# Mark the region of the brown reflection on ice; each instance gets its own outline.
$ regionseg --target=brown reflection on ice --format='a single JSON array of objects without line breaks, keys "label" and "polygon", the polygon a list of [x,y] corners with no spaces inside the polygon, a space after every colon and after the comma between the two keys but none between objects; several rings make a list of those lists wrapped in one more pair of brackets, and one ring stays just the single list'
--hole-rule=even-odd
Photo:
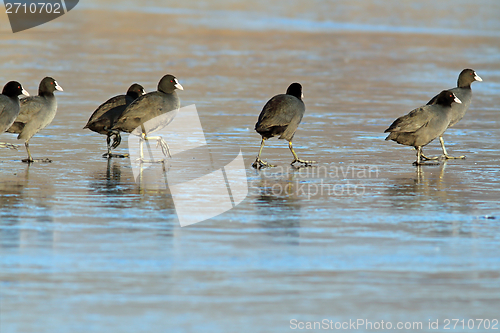
[{"label": "brown reflection on ice", "polygon": [[[239,29],[237,25],[197,24],[197,19],[211,20],[210,8],[223,9],[232,22],[248,11],[251,18],[269,15],[269,22],[275,24],[275,16],[320,21],[356,22],[360,24],[449,27],[469,30],[498,27],[498,1],[396,1],[240,1],[148,2],[149,12],[127,9],[133,2],[91,0],[51,23],[13,36],[10,31],[0,34],[0,73],[5,83],[13,77],[29,90],[36,90],[40,79],[49,74],[64,82],[65,94],[58,99],[58,113],[42,137],[31,142],[41,156],[53,156],[53,164],[30,166],[28,178],[19,152],[2,150],[0,168],[2,246],[26,244],[23,257],[14,250],[1,255],[3,262],[19,262],[30,275],[15,275],[17,267],[7,267],[1,273],[14,275],[16,284],[0,285],[6,301],[2,309],[2,328],[9,320],[20,331],[69,331],[92,322],[94,330],[106,331],[112,324],[115,331],[142,330],[146,322],[150,332],[214,330],[252,321],[240,332],[281,331],[295,314],[339,320],[360,316],[375,321],[390,313],[393,319],[427,321],[429,314],[441,318],[493,318],[499,293],[498,219],[481,219],[481,215],[498,216],[499,172],[499,121],[500,39],[492,36],[394,31],[344,30],[298,31],[299,25],[282,23],[282,29]],[[293,142],[299,156],[318,160],[320,168],[348,167],[353,160],[356,173],[338,177],[308,174],[304,169],[277,178],[248,169],[250,196],[230,213],[185,229],[179,226],[171,197],[158,169],[144,170],[143,180],[136,184],[129,159],[116,159],[109,164],[101,158],[102,136],[82,129],[92,112],[105,100],[139,81],[148,92],[156,89],[158,77],[171,71],[186,81],[182,106],[196,104],[207,141],[241,147],[248,166],[254,161],[260,138],[253,128],[266,101],[291,82],[300,81],[304,88],[306,112]],[[412,166],[414,151],[384,141],[383,130],[397,117],[424,103],[441,90],[455,85],[457,73],[467,66],[476,69],[485,81],[475,88],[471,108],[463,120],[445,133],[450,152],[467,155],[467,159],[418,170]],[[39,219],[55,223],[36,223],[37,228],[56,231],[53,256],[38,250],[44,240],[17,226]],[[291,153],[281,142],[273,141],[265,148],[275,165],[288,167]],[[324,184],[340,191],[310,196],[299,189],[304,183],[314,192]],[[154,11],[168,6],[186,8],[198,4],[200,10],[179,14]],[[374,166],[380,173],[362,177],[356,172]],[[440,153],[438,141],[426,146],[430,155]],[[352,184],[366,187],[364,194],[351,195]],[[16,143],[12,134],[4,133],[1,140]],[[234,157],[224,149],[220,149],[230,162]],[[126,139],[119,148],[127,153]],[[0,29],[9,23],[0,19]],[[438,241],[427,236],[441,236]]]},{"label": "brown reflection on ice", "polygon": [[0,247],[6,248],[15,247],[19,247],[21,242],[21,232],[17,226],[19,224],[20,216],[19,209],[23,204],[25,188],[28,182],[27,175],[29,168],[27,165],[25,172],[12,178],[12,174],[6,174],[2,172],[0,176],[0,210],[2,214],[1,220],[2,226],[0,229]]},{"label": "brown reflection on ice", "polygon": [[23,201],[25,188],[28,183],[29,166],[26,166],[25,171],[20,174],[16,174],[13,178],[12,173],[7,173],[2,172],[0,176],[0,208],[2,212],[13,212],[5,216],[5,214],[1,220],[5,221],[19,220],[19,214],[15,212],[21,206]]},{"label": "brown reflection on ice", "polygon": [[88,175],[90,181],[88,187],[88,193],[98,201],[102,207],[111,207],[122,209],[153,207],[152,209],[164,210],[172,214],[174,207],[170,193],[165,185],[163,163],[151,164],[146,164],[140,168],[140,172],[138,178],[134,180],[134,176],[130,168],[128,159],[116,159],[108,158],[107,161],[102,163]]},{"label": "brown reflection on ice", "polygon": [[0,228],[0,246],[5,247],[29,247],[34,243],[52,244],[55,236],[51,227],[40,229],[24,228],[24,223],[43,223],[44,227],[49,226],[45,223],[52,223],[54,210],[52,198],[54,194],[54,188],[50,180],[44,179],[37,166],[27,165],[22,164],[17,167],[7,171],[3,169],[0,178],[0,210],[2,214],[0,221],[2,228]]},{"label": "brown reflection on ice", "polygon": [[281,206],[291,207],[299,210],[302,203],[298,195],[297,187],[299,178],[293,171],[293,168],[288,168],[292,171],[284,173],[279,172],[275,172],[271,169],[267,169],[266,172],[259,172],[259,179],[252,185],[258,188],[259,192],[257,203],[260,206]]},{"label": "brown reflection on ice", "polygon": [[54,194],[54,188],[50,179],[46,179],[43,174],[44,166],[36,165],[32,166],[28,165],[19,165],[7,171],[3,171],[0,177],[0,207],[4,213],[8,211],[7,215],[9,219],[19,220],[24,211],[30,211],[30,207],[34,206],[40,208],[34,216],[36,221],[45,222],[52,222],[51,214],[52,206],[51,198]]},{"label": "brown reflection on ice", "polygon": [[97,172],[92,174],[92,179],[89,185],[91,191],[99,193],[103,193],[109,195],[123,195],[125,191],[125,186],[122,182],[121,177],[122,176],[121,167],[119,163],[114,163],[112,158],[108,158],[106,165],[106,170]]},{"label": "brown reflection on ice", "polygon": [[443,161],[440,166],[421,166],[415,167],[415,173],[413,177],[395,179],[396,183],[387,190],[387,194],[394,208],[415,209],[422,207],[424,210],[427,205],[431,204],[442,207],[443,211],[449,211],[465,213],[471,209],[470,205],[463,193],[463,189],[457,186],[457,181],[452,174],[446,176],[447,161]]},{"label": "brown reflection on ice", "polygon": [[251,199],[255,203],[257,216],[259,216],[258,224],[266,230],[266,234],[273,237],[275,242],[284,242],[289,245],[299,245],[301,218],[303,203],[297,195],[296,187],[298,178],[292,171],[283,176],[275,175],[271,173],[266,174],[261,171],[256,171],[260,173],[259,178],[251,185],[258,188],[258,194]]}]

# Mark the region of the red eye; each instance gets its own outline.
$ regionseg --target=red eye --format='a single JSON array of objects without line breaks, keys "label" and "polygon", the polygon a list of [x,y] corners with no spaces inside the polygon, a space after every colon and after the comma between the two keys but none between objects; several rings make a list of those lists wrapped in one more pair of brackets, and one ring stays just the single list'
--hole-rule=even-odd
[{"label": "red eye", "polygon": [[172,79],[170,82],[174,82]]}]

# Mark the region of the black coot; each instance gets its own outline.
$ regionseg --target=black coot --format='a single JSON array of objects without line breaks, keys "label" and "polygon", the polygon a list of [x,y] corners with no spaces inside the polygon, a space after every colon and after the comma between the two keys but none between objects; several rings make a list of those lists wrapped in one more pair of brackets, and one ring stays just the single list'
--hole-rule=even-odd
[{"label": "black coot", "polygon": [[[462,119],[467,111],[471,103],[472,98],[472,94],[471,85],[474,81],[482,81],[481,77],[478,76],[474,70],[470,69],[464,69],[459,75],[456,88],[450,89],[450,91],[454,93],[456,97],[462,101],[462,104],[453,104],[451,112],[451,120],[448,128],[454,125]],[[462,159],[466,157],[464,156],[454,157],[447,154],[442,135],[439,138],[441,145],[443,153],[442,157],[449,159],[453,159],[457,158]],[[436,103],[438,95],[430,100],[426,105],[431,105]],[[422,154],[422,157],[427,160],[436,159],[440,157],[435,157],[429,158]]]},{"label": "black coot", "polygon": [[285,94],[276,95],[267,102],[259,116],[258,121],[255,126],[255,129],[262,137],[260,149],[256,159],[252,166],[257,169],[264,167],[271,167],[275,166],[259,159],[266,140],[279,135],[279,139],[286,139],[289,143],[289,148],[293,155],[294,159],[291,164],[298,162],[308,166],[316,161],[307,161],[299,159],[293,149],[292,142],[294,134],[300,123],[305,112],[305,105],[302,99],[302,86],[298,83],[292,83],[288,88]]},{"label": "black coot", "polygon": [[[7,131],[11,133],[19,133],[17,140],[24,140],[28,156],[28,158],[23,160],[23,162],[31,163],[35,161],[30,154],[29,145],[29,140],[37,133],[51,123],[55,116],[57,111],[57,102],[54,93],[55,90],[64,91],[52,77],[45,77],[39,84],[38,96],[34,96],[22,99],[20,102],[20,112],[14,123]],[[50,162],[50,159],[43,159],[44,162]]]},{"label": "black coot", "polygon": [[[112,128],[114,130],[140,135],[142,139],[140,144],[142,145],[143,140],[157,140],[161,146],[165,154],[169,154],[168,144],[160,137],[155,137],[147,136],[151,133],[166,126],[174,118],[164,116],[170,114],[175,115],[174,111],[178,111],[180,105],[180,101],[175,89],[183,90],[183,88],[175,76],[169,74],[162,77],[158,84],[158,90],[141,96],[129,105],[123,113],[118,119]],[[155,118],[159,119],[159,121],[149,121]]]},{"label": "black coot", "polygon": [[451,119],[451,112],[452,102],[461,103],[461,101],[450,91],[446,89],[439,94],[435,104],[431,105],[426,105],[413,110],[406,115],[399,118],[393,122],[389,128],[384,131],[385,133],[390,132],[385,140],[392,140],[404,145],[412,146],[417,149],[417,160],[413,165],[421,165],[426,164],[421,162],[421,148],[426,145],[439,136],[447,129]]},{"label": "black coot", "polygon": [[[9,129],[12,125],[19,114],[20,110],[20,102],[18,96],[22,94],[29,96],[29,94],[22,86],[19,82],[15,81],[10,81],[5,85],[3,89],[2,94],[0,94],[0,133],[3,133]],[[4,143],[0,143],[0,147],[17,148],[17,146],[12,144]]]},{"label": "black coot", "polygon": [[[120,132],[117,130],[112,130],[112,128],[118,119],[132,102],[141,96],[145,94],[145,90],[140,84],[135,83],[130,86],[125,95],[119,95],[111,98],[99,106],[90,117],[84,129],[87,128],[97,133],[102,134],[107,136],[107,153],[103,154],[103,157],[125,157],[129,154],[124,155],[112,154],[110,150],[117,148],[121,142]],[[112,145],[111,143],[111,137],[114,137]]]}]

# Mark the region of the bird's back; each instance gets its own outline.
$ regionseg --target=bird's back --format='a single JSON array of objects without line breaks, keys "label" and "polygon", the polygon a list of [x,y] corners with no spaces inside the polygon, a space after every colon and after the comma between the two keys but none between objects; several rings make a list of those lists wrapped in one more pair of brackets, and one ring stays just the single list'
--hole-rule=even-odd
[{"label": "bird's back", "polygon": [[53,95],[48,97],[36,96],[25,98],[20,101],[20,111],[19,115],[13,124],[7,131],[11,133],[19,133],[18,139],[29,140],[32,136],[52,122],[55,116],[57,109],[57,103],[55,98]]},{"label": "bird's back", "polygon": [[280,138],[291,140],[305,112],[305,104],[299,99],[291,95],[281,94],[273,97],[267,102],[259,116],[258,121],[255,126],[255,130],[265,138],[269,138],[275,136],[280,135]]},{"label": "bird's back", "polygon": [[[164,114],[168,112],[178,110],[180,106],[180,101],[175,91],[168,94],[156,91],[141,96],[130,104],[116,122],[113,128],[122,131],[130,133],[138,127],[154,118]],[[154,131],[156,129],[151,128],[150,131]],[[163,126],[167,124],[162,124]]]},{"label": "bird's back", "polygon": [[15,99],[4,95],[0,95],[0,134],[8,130],[16,119],[18,115],[20,110],[20,106],[19,101],[16,96]]},{"label": "bird's back", "polygon": [[123,113],[127,107],[134,101],[134,98],[127,95],[118,95],[108,100],[99,106],[94,112],[89,119],[86,126],[83,128],[88,128],[93,131],[102,134],[106,134],[109,129],[111,129],[117,120]]},{"label": "bird's back", "polygon": [[397,119],[385,132],[390,132],[386,139],[395,141],[401,144],[416,147],[421,146],[425,146],[437,137],[443,134],[447,128],[450,121],[451,108],[448,106],[436,105],[428,105],[415,109],[408,114]]}]

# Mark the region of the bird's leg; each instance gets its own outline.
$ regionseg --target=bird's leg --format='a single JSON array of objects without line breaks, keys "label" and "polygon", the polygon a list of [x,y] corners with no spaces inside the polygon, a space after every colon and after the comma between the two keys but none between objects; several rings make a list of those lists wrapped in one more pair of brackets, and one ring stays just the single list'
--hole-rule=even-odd
[{"label": "bird's leg", "polygon": [[110,158],[111,156],[111,136],[110,132],[108,132],[106,140],[107,144],[107,153],[103,154],[102,157],[106,158]]},{"label": "bird's leg", "polygon": [[145,139],[146,140],[157,140],[157,142],[156,147],[160,146],[164,155],[169,157],[170,158],[172,157],[170,151],[169,147],[166,141],[160,136],[150,137],[146,136]]},{"label": "bird's leg", "polygon": [[111,133],[114,135],[112,146],[111,145],[112,149],[116,149],[120,144],[121,142],[121,136],[119,131],[116,130]]},{"label": "bird's leg", "polygon": [[110,132],[108,132],[107,137],[107,148],[108,156],[111,152],[111,136]]},{"label": "bird's leg", "polygon": [[4,142],[0,142],[0,148],[7,148],[17,150],[19,146],[14,144]]},{"label": "bird's leg", "polygon": [[417,158],[416,165],[419,166],[421,165],[421,158],[422,150],[420,146],[418,147],[417,148]]},{"label": "bird's leg", "polygon": [[441,145],[441,147],[443,152],[443,156],[446,159],[465,159],[465,157],[464,155],[457,157],[455,157],[448,155],[444,144],[444,141],[441,135],[439,138]]},{"label": "bird's leg", "polygon": [[439,163],[428,163],[422,162],[422,147],[420,146],[416,147],[415,147],[417,151],[417,159],[413,164],[414,166],[429,165],[439,165]]},{"label": "bird's leg", "polygon": [[425,155],[424,154],[422,150],[421,151],[421,159],[425,161],[432,160],[438,160],[439,158],[439,156],[432,157],[428,157]]},{"label": "bird's leg", "polygon": [[314,163],[316,163],[316,161],[308,161],[299,159],[295,152],[294,152],[292,144],[292,141],[289,141],[289,148],[292,153],[294,157],[294,159],[291,163],[292,166],[296,162],[305,164],[305,166],[309,166]]},{"label": "bird's leg", "polygon": [[141,134],[140,141],[140,156],[139,160],[143,163],[145,162],[149,163],[158,162],[164,162],[164,159],[155,161],[151,151],[149,151],[149,154],[151,159],[149,161],[145,160],[144,159],[144,152],[143,145],[145,141],[154,140],[158,141],[157,142],[157,147],[160,146],[164,155],[167,156],[171,157],[170,150],[167,143],[163,139],[161,136],[150,137],[146,135],[143,131]]},{"label": "bird's leg", "polygon": [[25,145],[28,155],[28,157],[27,162],[30,163],[34,162],[34,161],[30,153],[29,146],[28,140],[27,142],[26,140]]},{"label": "bird's leg", "polygon": [[22,162],[29,163],[29,164],[34,162],[34,161],[30,153],[29,146],[28,140],[27,142],[26,140],[25,145],[28,156],[28,158],[27,159],[23,159]]},{"label": "bird's leg", "polygon": [[275,167],[275,165],[273,165],[261,160],[260,157],[261,154],[265,143],[265,139],[263,137],[262,139],[260,149],[255,161],[254,162],[252,165],[252,167],[256,169],[260,169],[266,167]]},{"label": "bird's leg", "polygon": [[143,150],[143,146],[146,135],[143,131],[141,134],[140,141],[140,160],[142,163],[144,159]]},{"label": "bird's leg", "polygon": [[[129,156],[129,154],[115,154],[111,153],[112,149],[114,149],[118,147],[121,142],[121,136],[118,130],[108,130],[107,137],[107,144],[108,152],[102,155],[103,157],[108,158],[115,157],[120,158],[124,158]],[[113,142],[111,145],[111,137],[115,137],[113,138]]]}]

